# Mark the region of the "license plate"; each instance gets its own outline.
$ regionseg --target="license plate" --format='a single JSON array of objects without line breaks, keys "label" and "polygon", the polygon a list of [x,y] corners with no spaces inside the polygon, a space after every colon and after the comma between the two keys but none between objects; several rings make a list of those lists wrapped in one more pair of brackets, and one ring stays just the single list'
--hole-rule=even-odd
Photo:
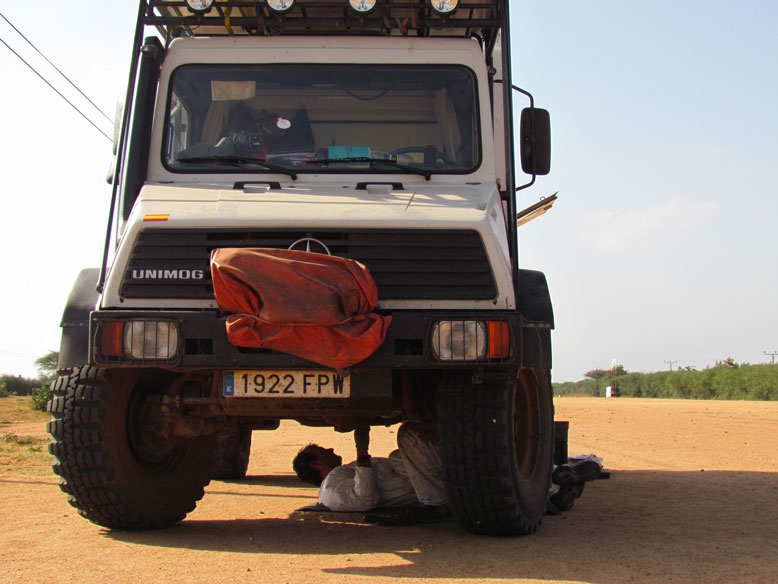
[{"label": "license plate", "polygon": [[260,370],[239,370],[225,372],[223,378],[223,395],[227,397],[310,398],[345,398],[350,396],[350,377],[343,377],[332,371],[326,371]]}]

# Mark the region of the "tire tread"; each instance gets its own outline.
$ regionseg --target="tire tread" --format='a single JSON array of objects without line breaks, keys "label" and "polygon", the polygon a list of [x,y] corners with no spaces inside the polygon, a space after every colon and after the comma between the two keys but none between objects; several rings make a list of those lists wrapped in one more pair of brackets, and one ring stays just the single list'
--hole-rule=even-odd
[{"label": "tire tread", "polygon": [[194,489],[195,497],[190,503],[183,502],[184,512],[179,509],[159,514],[138,509],[126,493],[132,487],[124,483],[116,466],[119,462],[111,457],[108,442],[111,438],[105,429],[108,405],[102,394],[106,390],[104,370],[86,366],[61,371],[53,386],[53,396],[48,408],[53,418],[46,425],[52,438],[48,451],[56,458],[51,469],[61,477],[59,487],[68,497],[68,502],[85,518],[104,527],[123,529],[150,529],[164,527],[182,519],[195,508],[196,502],[202,498],[207,479]]},{"label": "tire tread", "polygon": [[[529,515],[526,511],[526,505],[522,505],[513,475],[512,448],[510,444],[510,417],[507,405],[512,383],[502,380],[487,380],[480,384],[472,384],[466,374],[449,378],[444,385],[439,407],[441,450],[443,456],[448,486],[455,512],[464,528],[474,533],[494,535],[511,535],[528,534],[536,531],[542,519],[542,513]],[[551,468],[549,464],[548,473],[550,479]]]}]

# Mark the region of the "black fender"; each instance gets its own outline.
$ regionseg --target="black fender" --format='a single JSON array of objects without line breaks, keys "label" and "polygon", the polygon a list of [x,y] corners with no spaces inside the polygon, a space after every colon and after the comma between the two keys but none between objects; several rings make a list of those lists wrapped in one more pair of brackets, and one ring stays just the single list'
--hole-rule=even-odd
[{"label": "black fender", "polygon": [[66,369],[81,366],[88,363],[89,342],[89,321],[90,313],[96,308],[99,297],[96,287],[100,272],[99,268],[89,268],[81,270],[68,297],[61,321],[62,333],[59,356],[58,369]]},{"label": "black fender", "polygon": [[540,368],[550,370],[552,365],[551,331],[554,327],[554,319],[552,303],[545,275],[539,271],[520,269],[519,274],[519,311],[522,315],[521,335],[522,359],[522,366]]}]

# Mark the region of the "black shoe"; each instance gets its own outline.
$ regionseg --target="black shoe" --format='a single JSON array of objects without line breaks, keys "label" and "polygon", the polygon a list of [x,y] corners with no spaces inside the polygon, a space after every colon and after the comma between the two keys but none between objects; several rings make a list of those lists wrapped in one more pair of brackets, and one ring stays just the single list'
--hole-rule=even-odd
[{"label": "black shoe", "polygon": [[552,483],[560,485],[572,485],[581,484],[598,479],[602,472],[600,465],[592,460],[588,460],[574,466],[568,465],[562,465],[557,467],[552,474]]},{"label": "black shoe", "polygon": [[561,465],[554,469],[552,476],[552,482],[557,485],[570,485],[579,483],[578,477],[571,466],[567,465]]},{"label": "black shoe", "polygon": [[581,483],[589,482],[600,478],[602,467],[595,460],[588,460],[576,465],[572,467],[578,478],[578,482]]},{"label": "black shoe", "polygon": [[570,484],[560,485],[559,490],[549,498],[547,509],[549,511],[553,514],[560,514],[573,508],[578,489],[578,485]]}]

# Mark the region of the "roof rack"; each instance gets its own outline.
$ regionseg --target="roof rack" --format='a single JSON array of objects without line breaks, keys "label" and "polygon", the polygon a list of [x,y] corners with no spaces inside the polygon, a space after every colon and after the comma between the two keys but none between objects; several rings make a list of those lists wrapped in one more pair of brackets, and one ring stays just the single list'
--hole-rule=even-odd
[{"label": "roof rack", "polygon": [[455,11],[447,15],[441,15],[433,10],[428,0],[377,0],[375,9],[365,14],[356,12],[349,7],[348,0],[296,0],[286,12],[274,12],[265,0],[254,1],[238,0],[216,0],[206,14],[192,13],[184,0],[143,0],[143,24],[155,26],[168,43],[175,37],[252,35],[259,36],[271,35],[412,36],[479,37],[489,48],[494,45],[503,21],[503,11],[506,0],[460,0]]}]

